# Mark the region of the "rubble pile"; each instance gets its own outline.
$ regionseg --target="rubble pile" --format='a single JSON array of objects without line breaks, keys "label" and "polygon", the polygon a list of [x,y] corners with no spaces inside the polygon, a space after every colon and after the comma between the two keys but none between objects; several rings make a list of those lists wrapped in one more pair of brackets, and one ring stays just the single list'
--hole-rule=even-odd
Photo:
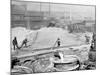
[{"label": "rubble pile", "polygon": [[[86,44],[85,42],[86,40],[84,36],[87,34],[72,34],[67,32],[67,31],[60,28],[50,27],[48,28],[44,27],[46,28],[42,28],[39,30],[28,30],[24,28],[16,28],[12,29],[12,41],[15,36],[17,37],[18,41],[18,45],[20,46],[23,40],[23,39],[27,38],[28,40],[28,45],[30,45],[30,46],[24,49],[25,48],[21,48],[24,50],[21,52],[26,52],[29,56],[21,58],[19,58],[20,60],[17,65],[16,64],[13,70],[18,73],[21,72],[23,73],[24,70],[24,73],[37,73],[46,72],[67,71],[79,69],[86,69],[90,62],[87,61],[92,61],[92,62],[96,61],[95,59],[95,55],[92,54],[95,54],[90,52],[90,48],[91,44]],[[52,53],[45,52],[49,49],[45,50],[43,49],[46,48],[50,48],[49,50],[53,50],[53,48],[51,47],[57,46],[55,43],[58,37],[60,38],[61,42],[61,46],[65,46],[61,48],[54,49],[55,51],[50,52]],[[31,55],[35,53],[35,49],[38,49],[40,53],[40,55],[39,55],[37,50],[36,52],[37,54],[35,55]],[[21,54],[21,53],[20,49],[18,52],[20,52],[21,56],[25,56],[25,54]],[[32,51],[30,56],[28,51]],[[55,55],[55,52],[58,51],[57,55]],[[17,52],[12,51],[12,54]],[[45,54],[41,54],[42,50],[44,53]],[[19,69],[19,71],[17,70],[15,69]],[[90,34],[89,34],[90,36],[92,35]],[[12,49],[13,51],[13,48]],[[26,49],[28,50],[25,50]],[[19,66],[21,67],[18,67]]]}]

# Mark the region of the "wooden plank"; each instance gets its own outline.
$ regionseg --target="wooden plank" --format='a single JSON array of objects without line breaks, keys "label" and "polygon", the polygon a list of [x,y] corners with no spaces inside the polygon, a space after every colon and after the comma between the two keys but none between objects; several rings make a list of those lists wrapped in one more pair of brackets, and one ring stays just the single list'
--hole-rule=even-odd
[{"label": "wooden plank", "polygon": [[[58,47],[60,48],[55,47],[54,49],[49,48],[36,50],[28,51],[26,51],[22,50],[26,53],[24,54],[14,55],[15,57],[20,58],[33,56],[41,54],[45,54],[57,51],[57,50],[62,51],[66,49],[67,50],[69,48],[76,48],[80,47],[76,45],[77,46],[68,46]],[[86,46],[85,44],[84,46]],[[80,46],[81,47],[81,44]],[[87,44],[87,46],[88,46],[88,45]],[[50,49],[51,49],[51,50],[50,51]]]}]

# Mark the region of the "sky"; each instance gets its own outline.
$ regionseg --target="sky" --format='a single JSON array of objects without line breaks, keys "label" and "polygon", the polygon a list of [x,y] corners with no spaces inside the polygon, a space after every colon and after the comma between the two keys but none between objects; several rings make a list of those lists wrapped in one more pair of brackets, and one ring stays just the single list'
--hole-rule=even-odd
[{"label": "sky", "polygon": [[23,2],[19,1],[20,2],[12,2],[13,4],[20,5],[26,5],[27,6],[27,10],[32,11],[41,11],[39,10],[48,12],[50,9],[50,12],[70,12],[72,16],[84,16],[85,17],[86,16],[95,18],[95,6],[91,6],[79,5],[63,4],[58,4],[50,3],[52,4],[46,3],[41,2],[43,3],[41,3],[37,2],[39,3],[33,2],[25,2],[27,1]]}]

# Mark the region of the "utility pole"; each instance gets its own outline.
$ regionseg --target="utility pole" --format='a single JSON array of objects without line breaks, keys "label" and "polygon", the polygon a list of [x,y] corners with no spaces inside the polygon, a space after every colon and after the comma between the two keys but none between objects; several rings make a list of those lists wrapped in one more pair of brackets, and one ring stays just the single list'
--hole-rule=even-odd
[{"label": "utility pole", "polygon": [[40,14],[42,11],[42,2],[40,2]]},{"label": "utility pole", "polygon": [[65,13],[64,17],[65,22],[66,21],[67,13],[66,6],[65,9],[64,15]]},{"label": "utility pole", "polygon": [[29,29],[30,29],[30,14],[28,14],[27,7],[26,3],[24,6],[25,6],[25,12],[26,24],[26,28]]},{"label": "utility pole", "polygon": [[49,18],[50,16],[51,10],[50,6],[51,8],[50,1],[49,4]]},{"label": "utility pole", "polygon": [[69,10],[70,17],[70,21],[72,21],[72,19],[71,8]]},{"label": "utility pole", "polygon": [[69,8],[69,12],[70,22],[71,25],[72,19],[71,8]]}]

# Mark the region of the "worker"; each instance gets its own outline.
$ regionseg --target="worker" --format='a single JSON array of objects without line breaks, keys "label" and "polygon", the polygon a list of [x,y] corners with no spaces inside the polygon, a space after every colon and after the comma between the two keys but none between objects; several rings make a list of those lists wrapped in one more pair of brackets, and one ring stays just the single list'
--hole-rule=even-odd
[{"label": "worker", "polygon": [[86,35],[85,36],[87,45],[88,44],[90,43],[90,37]]},{"label": "worker", "polygon": [[19,50],[17,39],[18,38],[14,37],[13,42],[14,51],[16,48],[16,46]]},{"label": "worker", "polygon": [[25,38],[22,43],[21,47],[20,48],[24,47],[23,46],[24,44],[26,48],[27,46],[27,42],[28,42],[27,38]]},{"label": "worker", "polygon": [[60,47],[60,42],[61,44],[59,37],[57,40],[57,47]]}]

